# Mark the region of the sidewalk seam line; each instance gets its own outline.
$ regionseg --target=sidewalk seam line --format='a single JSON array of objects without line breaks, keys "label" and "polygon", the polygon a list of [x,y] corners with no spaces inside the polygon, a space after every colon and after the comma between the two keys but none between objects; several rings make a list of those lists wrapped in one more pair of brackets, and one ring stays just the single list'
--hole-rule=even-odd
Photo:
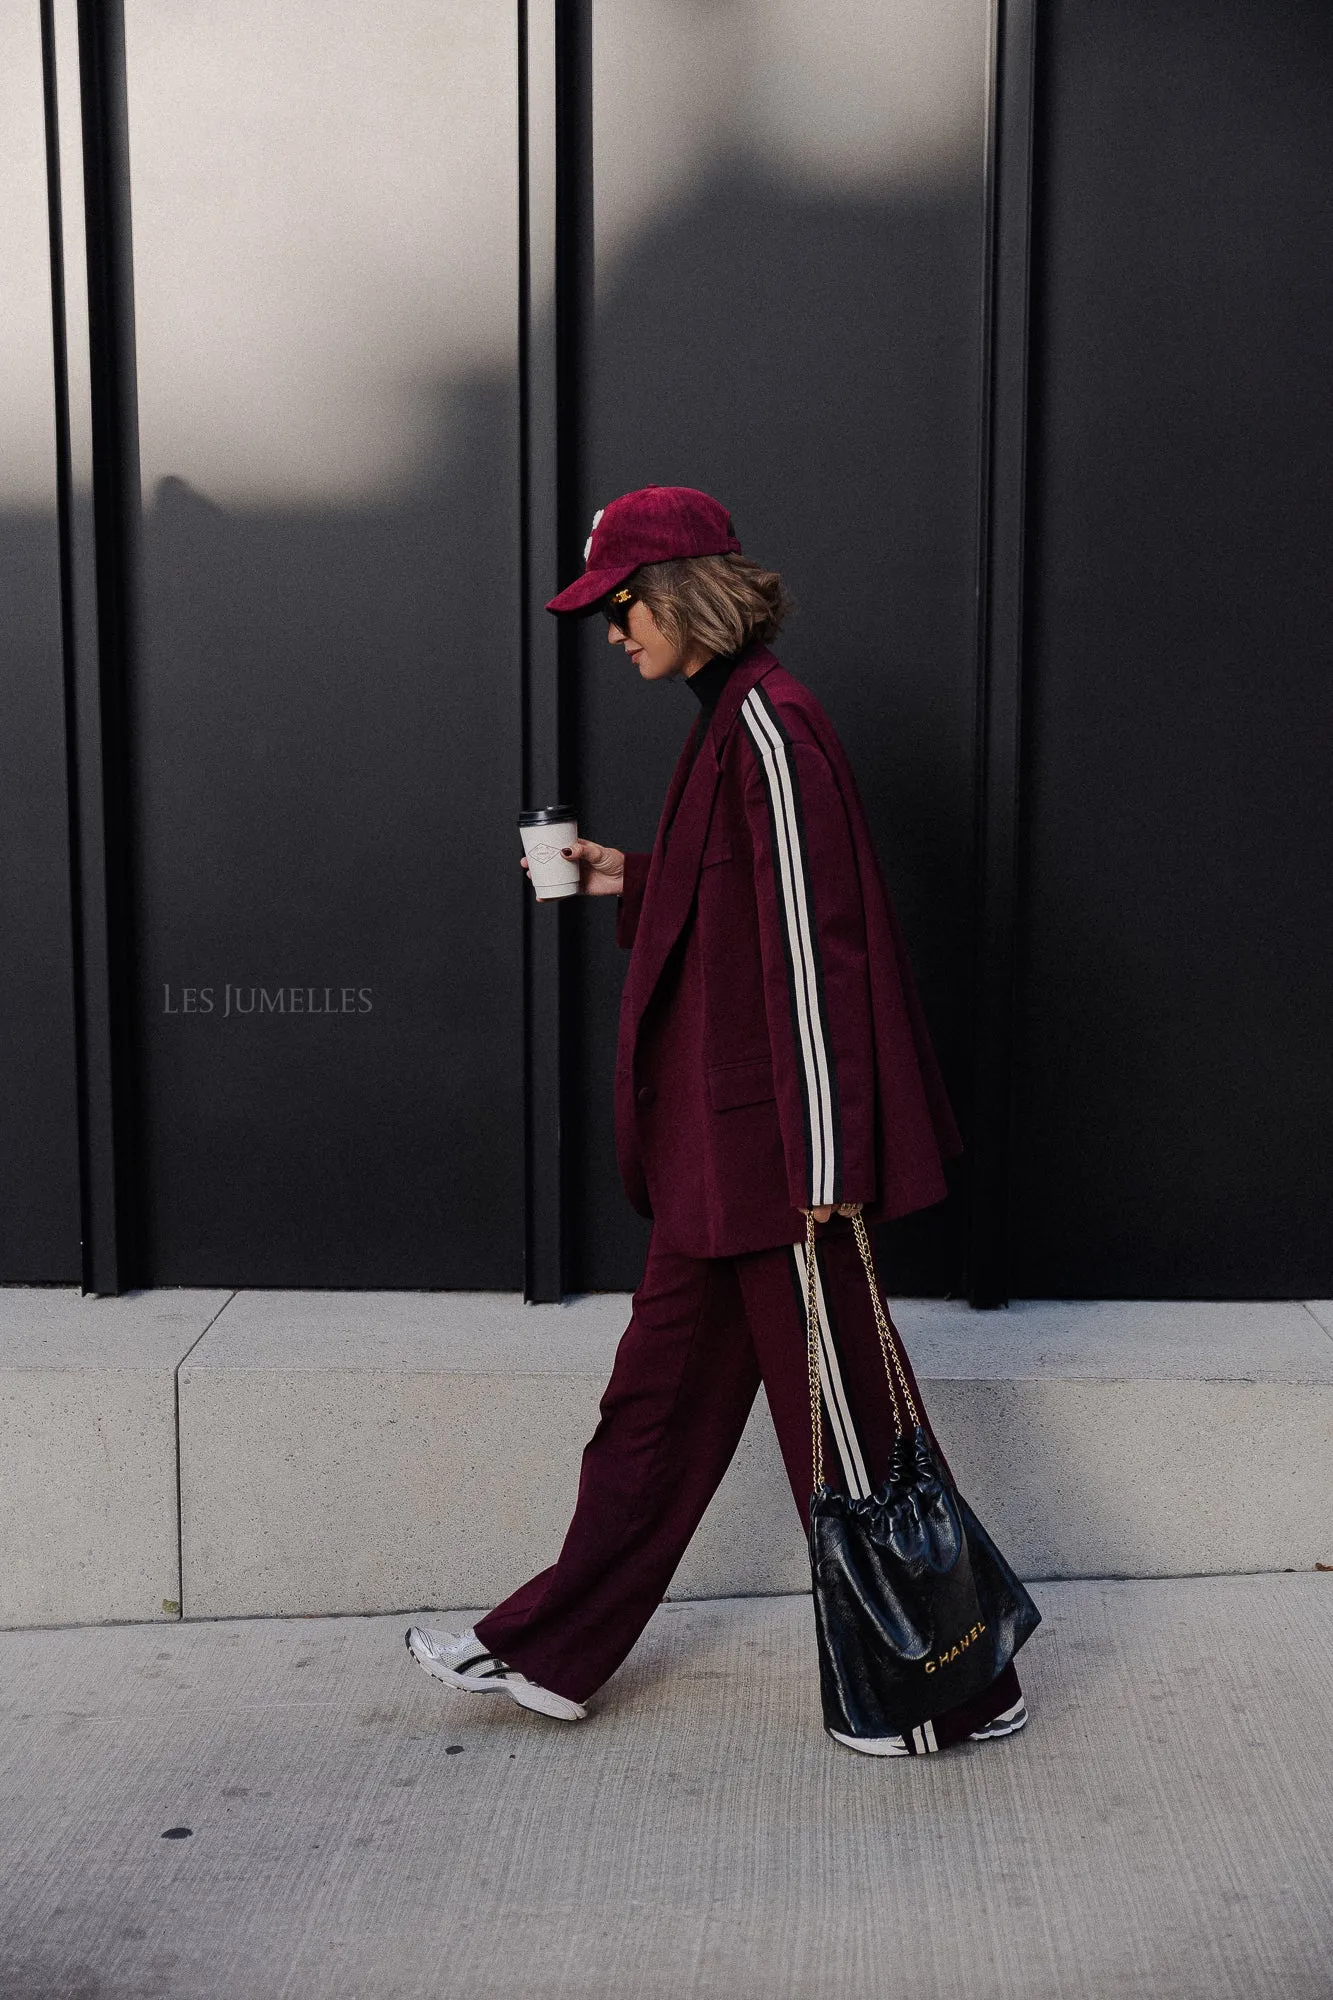
[{"label": "sidewalk seam line", "polygon": [[1328,1340],[1333,1341],[1333,1330],[1326,1326],[1307,1301],[1300,1301],[1302,1308]]},{"label": "sidewalk seam line", "polygon": [[173,1395],[175,1451],[177,1548],[178,1573],[178,1622],[184,1622],[185,1614],[184,1589],[182,1469],[180,1406],[180,1370],[237,1295],[238,1288],[230,1291],[187,1349],[179,1358],[173,1371]]}]

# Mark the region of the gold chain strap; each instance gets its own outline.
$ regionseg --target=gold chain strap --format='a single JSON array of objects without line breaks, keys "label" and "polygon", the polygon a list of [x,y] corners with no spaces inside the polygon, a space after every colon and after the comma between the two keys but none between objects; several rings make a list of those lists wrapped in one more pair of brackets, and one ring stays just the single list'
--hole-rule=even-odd
[{"label": "gold chain strap", "polygon": [[823,1447],[822,1402],[819,1361],[817,1281],[815,1259],[815,1217],[808,1211],[806,1235],[807,1333],[813,1463],[812,1493],[818,1493],[823,1485]]},{"label": "gold chain strap", "polygon": [[[875,1269],[869,1237],[862,1214],[858,1213],[853,1222],[855,1237],[867,1278],[882,1354],[892,1391],[895,1375],[914,1427],[922,1427],[922,1421],[904,1369],[896,1333],[885,1312]],[[895,1417],[897,1412],[895,1395]]]},{"label": "gold chain strap", "polygon": [[[875,1322],[890,1391],[896,1437],[902,1437],[906,1431],[901,1409],[906,1408],[914,1427],[922,1427],[922,1420],[904,1368],[897,1335],[883,1307],[870,1241],[863,1217],[859,1212],[853,1218],[854,1233],[868,1283]],[[823,1436],[817,1277],[815,1253],[815,1217],[807,1210],[805,1258],[806,1280],[807,1342],[810,1395],[812,1448],[812,1492],[819,1492],[823,1484]]]}]

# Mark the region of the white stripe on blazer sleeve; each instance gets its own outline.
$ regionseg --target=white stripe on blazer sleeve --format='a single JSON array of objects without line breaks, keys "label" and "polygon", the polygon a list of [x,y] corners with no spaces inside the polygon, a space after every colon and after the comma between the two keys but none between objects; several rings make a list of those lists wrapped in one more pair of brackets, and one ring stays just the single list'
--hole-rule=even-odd
[{"label": "white stripe on blazer sleeve", "polygon": [[763,775],[767,798],[774,876],[804,1114],[807,1163],[803,1206],[818,1207],[841,1200],[841,1148],[836,1069],[829,1033],[820,950],[798,776],[790,738],[774,705],[758,684],[745,697],[741,713]]}]

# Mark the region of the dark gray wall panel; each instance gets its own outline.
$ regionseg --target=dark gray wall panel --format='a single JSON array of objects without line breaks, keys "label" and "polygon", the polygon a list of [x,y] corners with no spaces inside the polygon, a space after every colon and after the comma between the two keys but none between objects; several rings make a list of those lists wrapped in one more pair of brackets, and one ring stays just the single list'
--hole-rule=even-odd
[{"label": "dark gray wall panel", "polygon": [[1327,768],[1333,721],[1328,600],[1333,300],[1328,252],[1333,16],[1315,5],[1157,7],[1146,0],[1054,0],[1044,9],[1034,391],[1026,941],[1015,1149],[1014,1290],[1038,1295],[1271,1297],[1320,1295],[1333,1287],[1329,1130],[1333,1130],[1333,831]]},{"label": "dark gray wall panel", "polygon": [[[515,1288],[522,1282],[521,878],[518,856],[516,47],[513,17],[476,4],[383,11],[360,1],[275,11],[239,1],[188,23],[130,0],[128,49],[145,515],[140,660],[135,702],[143,1201],[148,1283]],[[284,996],[284,1012],[237,1014],[234,989]]]},{"label": "dark gray wall panel", "polygon": [[4,1051],[4,1086],[0,1101],[0,1283],[78,1282],[79,1274],[79,1194],[68,851],[57,546],[54,512],[24,516],[7,509],[0,516],[0,618],[6,665],[6,721],[0,739],[0,932],[5,943],[0,984],[0,1045]]},{"label": "dark gray wall panel", "polygon": [[[521,1214],[521,1071],[517,953],[520,883],[509,837],[518,761],[512,720],[517,676],[490,610],[512,593],[513,493],[484,466],[512,429],[512,397],[501,392],[473,412],[472,479],[414,507],[320,517],[221,513],[181,485],[164,485],[145,523],[146,635],[139,702],[141,979],[145,1219],[153,1282],[355,1285],[518,1285]],[[320,1015],[226,1014],[227,990],[313,989]],[[185,1015],[183,987],[212,989],[213,1012]]]},{"label": "dark gray wall panel", "polygon": [[[876,31],[937,68],[942,107],[954,121],[943,157],[929,152],[870,176],[813,153],[794,159],[765,137],[761,77],[741,63],[737,97],[721,97],[711,169],[631,228],[622,224],[599,264],[592,374],[593,505],[646,482],[702,486],[731,507],[745,550],[784,572],[800,608],[775,650],[825,703],[850,753],[905,931],[956,1108],[966,1120],[972,899],[978,411],[983,270],[983,122],[986,9],[948,7],[931,23],[917,11],[910,50],[906,9],[885,8]],[[588,637],[580,716],[580,801],[591,833],[626,847],[650,845],[667,778],[695,709],[685,687],[641,685],[599,625]],[[645,1236],[619,1190],[613,1155],[610,1100],[616,1015],[624,968],[603,909],[580,910],[584,935],[580,1271],[593,1287],[636,1282]],[[958,1197],[888,1232],[889,1281],[899,1290],[946,1293],[961,1283]],[[623,174],[635,140],[635,95],[602,79],[598,171]],[[816,117],[795,53],[777,80],[797,112]],[[865,10],[832,8],[819,25],[831,37],[866,33]],[[624,206],[621,189],[598,182],[599,215]],[[904,87],[886,59],[880,101]],[[629,136],[614,146],[606,122],[622,121]]]},{"label": "dark gray wall panel", "polygon": [[79,1273],[79,1189],[58,539],[51,306],[40,27],[36,5],[7,10],[0,31],[4,126],[0,165],[0,261],[5,273],[5,305],[0,317],[0,374],[5,386],[0,441],[0,640],[4,661],[4,726],[0,733],[0,935],[4,947],[0,983],[0,1046],[4,1052],[4,1087],[0,1094],[0,1282],[77,1282]]}]

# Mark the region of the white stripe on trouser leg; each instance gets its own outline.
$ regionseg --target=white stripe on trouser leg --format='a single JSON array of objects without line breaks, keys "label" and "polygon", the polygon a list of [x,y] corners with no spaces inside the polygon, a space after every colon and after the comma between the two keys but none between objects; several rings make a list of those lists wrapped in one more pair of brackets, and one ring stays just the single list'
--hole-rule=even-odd
[{"label": "white stripe on trouser leg", "polygon": [[[828,1413],[843,1470],[846,1488],[851,1498],[869,1498],[871,1489],[864,1458],[854,1424],[828,1317],[819,1258],[816,1250],[815,1259],[816,1293],[820,1319],[819,1334],[819,1370],[824,1404]],[[806,1266],[804,1246],[795,1243],[792,1247],[804,1298],[806,1294]]]},{"label": "white stripe on trouser leg", "polygon": [[806,1082],[811,1163],[810,1206],[833,1201],[836,1170],[830,1074],[831,1062],[821,1015],[815,959],[813,926],[795,797],[794,780],[784,740],[758,697],[758,690],[751,690],[742,708],[766,778],[777,832],[777,867],[796,1008],[798,1038]]}]

